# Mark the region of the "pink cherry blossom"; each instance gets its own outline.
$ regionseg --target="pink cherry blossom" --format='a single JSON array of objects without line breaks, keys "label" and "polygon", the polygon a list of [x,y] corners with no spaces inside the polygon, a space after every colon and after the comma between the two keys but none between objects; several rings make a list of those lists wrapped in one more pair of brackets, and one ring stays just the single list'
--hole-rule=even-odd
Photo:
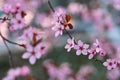
[{"label": "pink cherry blossom", "polygon": [[63,34],[64,26],[59,23],[55,23],[57,24],[53,27],[52,28],[53,31],[55,31],[55,37],[59,37],[58,36]]},{"label": "pink cherry blossom", "polygon": [[74,38],[70,39],[70,37],[67,41],[67,43],[65,47],[65,50],[66,48],[68,53],[72,48],[74,48],[75,43],[74,42]]},{"label": "pink cherry blossom", "polygon": [[64,24],[65,21],[66,23],[66,12],[64,8],[58,7],[60,8],[56,8],[55,13],[53,15],[53,20],[52,24],[53,24],[52,30],[55,31],[55,37],[59,37],[58,36],[63,34],[64,27],[63,23]]},{"label": "pink cherry blossom", "polygon": [[34,28],[30,27],[29,28],[24,30],[22,35],[17,39],[21,40],[26,40],[32,37],[33,35],[33,29]]},{"label": "pink cherry blossom", "polygon": [[40,50],[35,47],[33,47],[33,46],[28,44],[27,46],[26,44],[26,48],[27,52],[25,52],[22,56],[23,59],[28,59],[29,58],[30,65],[31,63],[32,65],[35,64],[36,60],[36,59],[40,59],[41,55],[40,51],[38,51]]},{"label": "pink cherry blossom", "polygon": [[95,46],[97,54],[98,53],[102,50],[101,49],[100,43],[97,38],[95,43],[92,44]]},{"label": "pink cherry blossom", "polygon": [[10,4],[6,4],[3,6],[3,10],[5,14],[7,14],[11,13],[12,6]]},{"label": "pink cherry blossom", "polygon": [[78,42],[74,47],[74,48],[76,51],[76,55],[80,55],[82,52],[83,55],[87,55],[88,54],[88,50],[87,50],[89,46],[88,44],[84,44],[80,39]]},{"label": "pink cherry blossom", "polygon": [[39,42],[41,43],[37,44],[36,48],[40,51],[39,52],[42,56],[46,54],[48,50],[49,46],[49,43],[45,42]]},{"label": "pink cherry blossom", "polygon": [[89,54],[88,59],[92,59],[96,54],[97,53],[95,49],[92,48],[88,50]]},{"label": "pink cherry blossom", "polygon": [[25,26],[25,20],[26,19],[22,18],[21,14],[17,14],[16,17],[11,19],[11,23],[10,30],[12,31],[24,28]]},{"label": "pink cherry blossom", "polygon": [[41,31],[36,28],[34,28],[31,26],[28,27],[28,28],[24,30],[22,35],[17,39],[22,40],[27,40],[35,42],[31,39],[33,39],[33,37],[35,37],[37,41],[41,39],[44,33],[44,31]]},{"label": "pink cherry blossom", "polygon": [[100,52],[100,56],[104,57],[106,54],[106,52],[102,49]]},{"label": "pink cherry blossom", "polygon": [[107,59],[106,62],[103,63],[104,66],[107,67],[108,70],[111,70],[117,67],[117,63],[115,59]]}]

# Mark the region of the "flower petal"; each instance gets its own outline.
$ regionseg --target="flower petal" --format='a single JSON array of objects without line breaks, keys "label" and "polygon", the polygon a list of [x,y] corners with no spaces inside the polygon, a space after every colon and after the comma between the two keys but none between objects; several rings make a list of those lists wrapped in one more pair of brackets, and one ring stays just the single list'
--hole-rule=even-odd
[{"label": "flower petal", "polygon": [[33,64],[31,65],[35,64],[36,60],[35,56],[31,56],[29,59],[30,64]]}]

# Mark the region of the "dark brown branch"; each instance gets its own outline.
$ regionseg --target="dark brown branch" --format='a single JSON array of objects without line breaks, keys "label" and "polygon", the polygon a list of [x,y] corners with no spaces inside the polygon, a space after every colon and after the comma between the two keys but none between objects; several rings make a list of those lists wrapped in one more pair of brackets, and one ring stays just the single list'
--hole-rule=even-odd
[{"label": "dark brown branch", "polygon": [[50,8],[53,12],[55,12],[54,8],[53,8],[51,3],[50,0],[48,0],[48,4]]},{"label": "dark brown branch", "polygon": [[25,45],[23,44],[19,44],[11,41],[5,38],[1,33],[0,31],[0,33],[1,37],[6,41],[12,44],[20,46],[25,48]]},{"label": "dark brown branch", "polygon": [[16,67],[14,65],[12,53],[9,48],[6,42],[3,38],[1,33],[0,31],[0,35],[3,40],[4,43],[8,51],[9,57],[9,61],[11,68],[12,68]]}]

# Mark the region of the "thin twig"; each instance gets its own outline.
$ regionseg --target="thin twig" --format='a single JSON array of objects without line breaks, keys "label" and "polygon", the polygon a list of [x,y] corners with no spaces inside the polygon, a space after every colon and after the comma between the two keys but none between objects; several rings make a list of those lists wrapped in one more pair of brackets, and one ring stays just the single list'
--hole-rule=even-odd
[{"label": "thin twig", "polygon": [[54,8],[53,8],[51,3],[50,0],[48,0],[48,2],[50,9],[54,12],[55,12]]},{"label": "thin twig", "polygon": [[9,61],[11,68],[16,67],[14,65],[12,53],[9,48],[6,42],[3,38],[1,33],[0,31],[0,35],[3,40],[4,43],[8,51],[9,57]]},{"label": "thin twig", "polygon": [[0,33],[1,37],[6,41],[12,44],[19,45],[17,46],[25,47],[24,44],[19,44],[11,41],[5,38],[1,33],[0,31]]}]

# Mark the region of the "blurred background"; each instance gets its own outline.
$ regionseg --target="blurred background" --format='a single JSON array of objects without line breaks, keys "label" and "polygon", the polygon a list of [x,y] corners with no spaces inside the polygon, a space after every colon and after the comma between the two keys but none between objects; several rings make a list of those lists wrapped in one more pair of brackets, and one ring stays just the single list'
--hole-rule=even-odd
[{"label": "blurred background", "polygon": [[[81,56],[76,56],[75,51],[73,50],[69,53],[65,50],[64,46],[65,46],[69,37],[65,31],[63,35],[56,38],[54,37],[54,33],[51,29],[52,25],[51,24],[52,18],[53,20],[51,13],[52,13],[47,0],[0,0],[0,17],[4,17],[5,15],[2,10],[3,6],[4,5],[9,3],[9,5],[11,1],[14,2],[22,2],[27,6],[27,10],[26,12],[27,14],[25,18],[26,22],[27,25],[31,25],[35,27],[45,31],[46,37],[45,35],[45,40],[49,42],[50,46],[50,48],[45,56],[38,60],[37,61],[35,65],[30,65],[30,63],[26,60],[22,59],[22,55],[25,51],[24,49],[12,44],[8,43],[9,47],[12,52],[14,61],[16,67],[26,65],[30,67],[31,69],[31,74],[30,74],[34,79],[32,80],[53,80],[50,77],[49,73],[46,68],[45,70],[44,67],[45,61],[50,60],[54,61],[53,62],[52,64],[56,65],[57,68],[61,68],[60,66],[65,63],[69,64],[69,66],[72,71],[73,76],[79,76],[81,75],[85,78],[79,78],[76,80],[120,80],[119,78],[120,74],[119,75],[120,71],[118,68],[117,71],[118,75],[113,77],[110,76],[117,73],[113,71],[107,71],[105,67],[99,62],[93,60],[89,60],[87,56],[79,55]],[[103,44],[108,56],[111,57],[116,54],[120,54],[120,1],[118,0],[67,0],[50,0],[51,4],[52,4],[53,8],[60,8],[58,7],[65,9],[72,16],[71,23],[74,26],[73,29],[67,31],[77,40],[81,40],[86,43],[92,44],[95,40],[96,38],[100,39]],[[0,39],[0,80],[6,75],[8,70],[10,69],[8,52],[1,38]],[[25,43],[28,41],[22,41],[18,40],[19,34],[21,32],[10,32],[8,29],[8,24],[9,23],[5,22],[4,23],[0,23],[0,28],[1,32],[4,36],[5,37],[10,40],[19,43]],[[97,57],[98,59],[102,59],[98,56]],[[89,73],[86,72],[87,68]],[[21,80],[25,80],[23,79],[18,79]],[[72,80],[74,79],[70,79],[68,80]]]}]

